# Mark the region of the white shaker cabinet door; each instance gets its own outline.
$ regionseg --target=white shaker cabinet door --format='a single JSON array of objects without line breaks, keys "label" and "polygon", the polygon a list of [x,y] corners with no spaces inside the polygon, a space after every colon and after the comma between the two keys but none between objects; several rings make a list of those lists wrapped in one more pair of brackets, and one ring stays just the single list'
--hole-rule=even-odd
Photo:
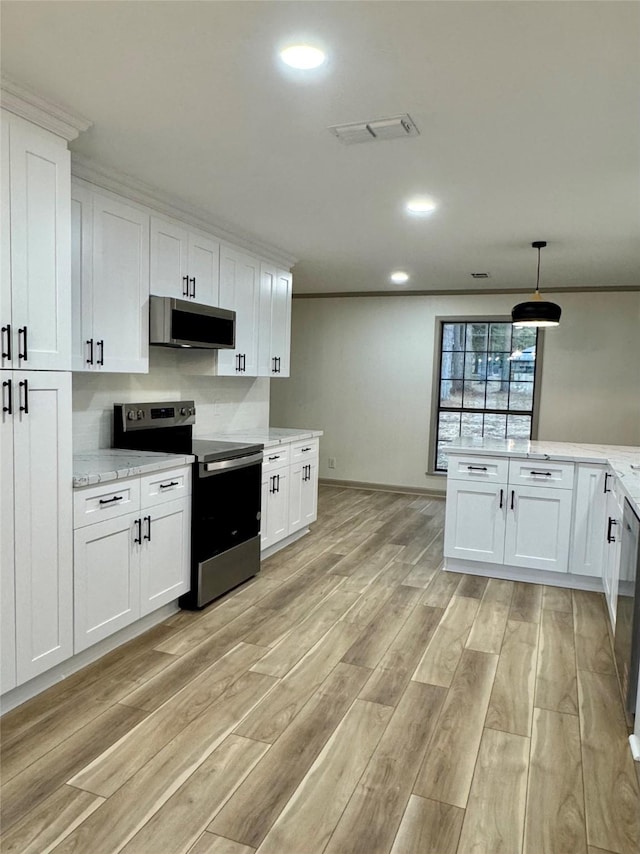
[{"label": "white shaker cabinet door", "polygon": [[605,524],[606,496],[604,491],[606,467],[580,463],[577,467],[577,473],[575,489],[572,544],[569,567],[571,573],[602,578],[605,541]]},{"label": "white shaker cabinet door", "polygon": [[506,487],[487,483],[475,483],[448,479],[447,484],[447,511],[445,524],[444,547],[444,556],[493,563],[502,563],[504,554],[505,511]]},{"label": "white shaker cabinet door", "polygon": [[93,218],[93,326],[96,365],[105,372],[148,372],[149,304],[149,216],[144,211],[96,193],[94,197]]},{"label": "white shaker cabinet door", "polygon": [[74,597],[74,652],[78,653],[136,620],[140,615],[140,591],[139,576],[141,527],[140,514],[136,512],[77,529],[74,535],[74,556],[75,574]]},{"label": "white shaker cabinet door", "polygon": [[140,600],[141,616],[147,614],[187,592],[190,587],[190,499],[179,499],[141,511],[142,527],[142,544],[140,568]]},{"label": "white shaker cabinet door", "polygon": [[0,643],[1,647],[0,694],[16,687],[15,589],[14,520],[14,481],[13,414],[9,411],[14,379],[12,372],[5,371],[0,376],[2,383],[2,405],[0,415],[0,609]]},{"label": "white shaker cabinet door", "polygon": [[293,533],[304,526],[303,513],[303,468],[305,468],[300,461],[291,465],[290,470],[289,499],[289,533]]},{"label": "white shaker cabinet door", "polygon": [[274,365],[271,347],[272,323],[272,300],[275,289],[277,272],[275,267],[262,263],[260,269],[259,319],[258,341],[259,345],[258,364],[258,375],[263,376],[271,376]]},{"label": "white shaker cabinet door", "polygon": [[13,368],[12,349],[14,345],[12,321],[11,271],[10,196],[9,120],[3,111],[1,115],[0,160],[0,266],[0,367],[8,369]]},{"label": "white shaker cabinet door", "polygon": [[71,202],[71,278],[72,300],[72,370],[77,371],[97,370],[93,325],[92,251],[93,227],[93,194],[84,187],[73,183]]},{"label": "white shaker cabinet door", "polygon": [[15,501],[16,647],[18,685],[70,657],[73,650],[72,602],[73,592],[72,543],[73,514],[72,502],[71,374],[52,372],[15,372],[14,377],[14,467]]},{"label": "white shaker cabinet door", "polygon": [[290,373],[291,304],[292,294],[292,274],[278,269],[272,294],[271,319],[271,341],[272,375],[278,377],[288,377]]},{"label": "white shaker cabinet door", "polygon": [[561,572],[568,572],[572,504],[573,494],[571,490],[532,486],[520,486],[513,488],[509,486],[504,563],[512,566]]},{"label": "white shaker cabinet door", "polygon": [[[6,145],[6,126],[8,122],[10,267],[11,294],[12,362],[3,366],[23,370],[70,370],[71,364],[70,214],[70,155],[64,140],[57,136],[15,116],[7,117],[3,112],[3,141]],[[7,283],[3,284],[2,325],[7,323],[5,305]],[[3,219],[7,211],[3,186]]]},{"label": "white shaker cabinet door", "polygon": [[236,349],[218,350],[218,375],[249,376],[258,376],[258,338],[260,283],[260,263],[258,259],[223,245],[221,249],[220,264],[220,307],[236,311]]},{"label": "white shaker cabinet door", "polygon": [[150,225],[150,293],[156,295],[185,299],[189,297],[188,251],[189,247],[187,230],[174,222],[151,216]]},{"label": "white shaker cabinet door", "polygon": [[219,272],[220,244],[213,239],[196,233],[189,233],[189,244],[188,285],[191,297],[195,302],[206,305],[219,306]]}]

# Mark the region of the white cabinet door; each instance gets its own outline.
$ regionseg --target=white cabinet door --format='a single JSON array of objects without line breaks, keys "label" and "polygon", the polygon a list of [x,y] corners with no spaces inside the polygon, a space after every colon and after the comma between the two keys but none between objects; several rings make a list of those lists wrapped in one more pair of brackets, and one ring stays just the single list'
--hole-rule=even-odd
[{"label": "white cabinet door", "polygon": [[77,653],[131,623],[140,616],[140,592],[139,577],[141,526],[139,513],[132,513],[75,530],[74,538],[74,561],[75,571],[74,594],[74,651]]},{"label": "white cabinet door", "polygon": [[261,512],[260,539],[261,551],[271,545],[271,541],[269,535],[268,516],[269,518],[269,492],[271,484],[271,476],[263,471],[261,486]]},{"label": "white cabinet door", "polygon": [[288,377],[290,373],[291,304],[292,294],[292,274],[278,269],[272,294],[271,315],[271,355],[272,375],[279,377]]},{"label": "white cabinet door", "polygon": [[92,246],[93,234],[93,196],[92,192],[74,182],[71,189],[71,280],[72,302],[72,370],[77,371],[97,370],[93,328]]},{"label": "white cabinet door", "polygon": [[204,235],[191,232],[189,236],[189,261],[188,265],[189,281],[189,292],[192,298],[198,303],[217,307],[219,303],[219,270],[220,244],[215,240]]},{"label": "white cabinet door", "polygon": [[2,386],[2,403],[0,416],[0,622],[1,665],[0,670],[0,694],[16,686],[15,587],[14,524],[14,461],[13,438],[13,416],[10,405],[13,392],[14,377],[12,372],[6,371],[1,374]]},{"label": "white cabinet door", "polygon": [[14,346],[12,320],[11,275],[11,259],[10,255],[11,245],[10,220],[11,213],[9,192],[10,188],[9,129],[9,120],[6,114],[2,110],[0,129],[0,201],[1,205],[0,220],[0,367],[9,369],[13,368],[12,351]]},{"label": "white cabinet door", "polygon": [[303,466],[302,479],[302,520],[304,525],[307,526],[316,521],[317,517],[318,481],[318,471],[317,460],[312,460]]},{"label": "white cabinet door", "polygon": [[258,375],[263,376],[271,376],[274,365],[272,360],[271,341],[271,327],[272,297],[275,290],[277,272],[274,266],[262,263],[260,269],[259,321],[258,341],[259,345],[258,364]]},{"label": "white cabinet door", "polygon": [[149,276],[149,216],[137,208],[95,193],[93,208],[93,331],[96,364],[104,371],[117,372],[148,372]]},{"label": "white cabinet door", "polygon": [[151,217],[150,224],[150,292],[155,295],[186,299],[190,297],[189,274],[189,240],[187,230],[178,223],[156,217]]},{"label": "white cabinet door", "polygon": [[572,490],[531,486],[509,487],[507,521],[505,538],[504,563],[512,566],[561,572],[568,572],[572,501]]},{"label": "white cabinet door", "polygon": [[604,526],[606,503],[604,488],[606,467],[596,465],[578,464],[575,485],[575,492],[572,541],[569,569],[570,573],[598,577],[602,577],[604,550]]},{"label": "white cabinet door", "polygon": [[[12,361],[4,366],[22,370],[70,370],[71,364],[70,214],[70,155],[64,140],[57,136],[15,116],[3,113],[3,143],[7,143],[8,124],[9,222],[11,301]],[[7,318],[5,282],[2,303],[2,326],[9,322]],[[6,216],[7,210],[4,201],[2,213]],[[3,244],[3,255],[8,247]]]},{"label": "white cabinet door", "polygon": [[613,490],[606,494],[605,512],[603,586],[612,626],[615,630],[620,567],[622,523],[622,509]]},{"label": "white cabinet door", "polygon": [[258,342],[260,266],[258,259],[223,245],[220,251],[220,307],[236,310],[236,346],[234,350],[219,350],[218,355],[218,375],[258,376]]},{"label": "white cabinet door", "polygon": [[73,653],[72,598],[73,594],[72,537],[73,516],[72,501],[71,374],[51,372],[14,372],[14,405],[15,561],[16,636],[17,680],[21,684],[66,659]]},{"label": "white cabinet door", "polygon": [[503,563],[504,552],[506,487],[485,483],[470,483],[447,479],[447,510],[445,523],[444,552],[445,556],[494,563]]},{"label": "white cabinet door", "polygon": [[167,603],[176,599],[190,589],[190,537],[191,527],[189,499],[178,499],[142,511],[142,534],[143,546],[140,556],[140,599],[141,617]]},{"label": "white cabinet door", "polygon": [[304,526],[303,513],[303,467],[306,474],[306,467],[300,461],[290,466],[289,505],[289,533],[293,533]]},{"label": "white cabinet door", "polygon": [[269,496],[269,536],[272,542],[276,542],[288,535],[289,477],[289,468],[284,468],[271,475],[273,482]]}]

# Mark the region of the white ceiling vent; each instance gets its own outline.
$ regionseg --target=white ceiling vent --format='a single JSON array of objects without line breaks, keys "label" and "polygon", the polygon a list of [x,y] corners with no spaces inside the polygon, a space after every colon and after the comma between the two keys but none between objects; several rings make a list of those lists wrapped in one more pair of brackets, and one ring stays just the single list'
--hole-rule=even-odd
[{"label": "white ceiling vent", "polygon": [[410,137],[419,135],[419,131],[408,113],[403,115],[363,122],[345,124],[330,127],[329,131],[333,134],[344,144],[351,144],[363,142]]}]

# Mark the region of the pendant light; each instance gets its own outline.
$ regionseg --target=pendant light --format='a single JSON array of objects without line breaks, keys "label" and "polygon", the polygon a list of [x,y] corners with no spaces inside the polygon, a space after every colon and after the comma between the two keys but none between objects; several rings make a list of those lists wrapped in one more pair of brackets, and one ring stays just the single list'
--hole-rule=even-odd
[{"label": "pendant light", "polygon": [[512,324],[516,327],[551,327],[560,325],[561,307],[554,303],[542,300],[539,291],[540,267],[540,250],[548,245],[546,241],[536,241],[532,243],[532,247],[538,250],[536,289],[530,301],[524,302],[515,306],[512,311]]}]

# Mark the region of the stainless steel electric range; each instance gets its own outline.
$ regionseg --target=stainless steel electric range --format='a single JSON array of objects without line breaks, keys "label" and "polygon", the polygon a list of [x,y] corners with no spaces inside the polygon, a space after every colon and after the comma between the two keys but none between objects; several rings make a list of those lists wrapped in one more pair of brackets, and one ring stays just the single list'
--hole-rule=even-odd
[{"label": "stainless steel electric range", "polygon": [[197,458],[193,466],[192,493],[192,547],[191,590],[180,599],[181,606],[187,608],[202,608],[213,599],[258,573],[260,569],[261,476],[263,445],[193,439],[192,435],[196,412],[194,400],[174,402],[122,404],[114,405],[114,447],[130,449],[192,454]]}]

